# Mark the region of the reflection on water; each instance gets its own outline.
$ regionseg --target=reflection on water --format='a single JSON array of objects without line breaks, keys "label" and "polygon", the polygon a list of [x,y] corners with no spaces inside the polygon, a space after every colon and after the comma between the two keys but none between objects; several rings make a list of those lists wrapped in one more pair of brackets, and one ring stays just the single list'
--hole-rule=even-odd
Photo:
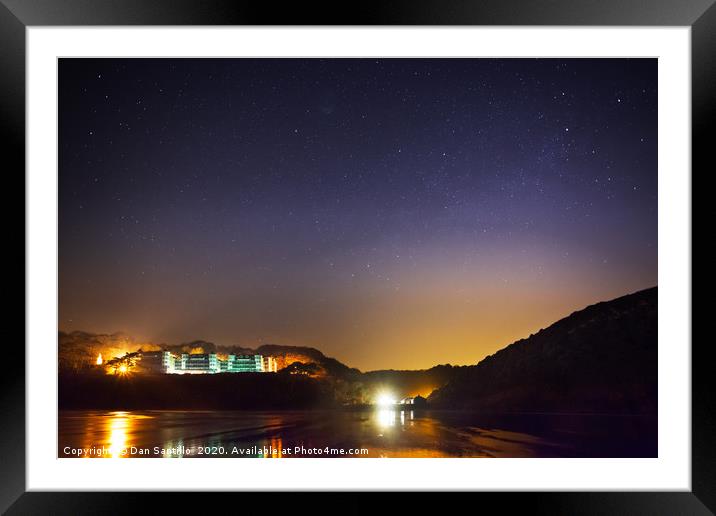
[{"label": "reflection on water", "polygon": [[[652,457],[657,455],[656,417],[588,415],[511,415],[491,416],[460,412],[437,412],[380,408],[375,410],[339,411],[290,411],[277,413],[228,411],[60,411],[58,456],[94,458],[160,457],[164,458],[227,457],[278,458],[301,457],[342,457],[349,456],[372,457]],[[366,452],[344,455],[340,450],[362,450]]]},{"label": "reflection on water", "polygon": [[390,408],[379,408],[376,412],[376,416],[378,427],[382,429],[386,429],[395,425],[396,411]]},{"label": "reflection on water", "polygon": [[128,445],[127,433],[130,420],[126,412],[121,412],[110,417],[109,422],[110,429],[109,444],[110,454],[112,458],[119,458],[121,451],[126,449]]},{"label": "reflection on water", "polygon": [[[83,421],[83,440],[81,446],[76,447],[78,452],[73,455],[88,458],[100,456],[108,458],[120,458],[125,455],[125,451],[133,447],[133,440],[140,421],[151,419],[155,416],[140,413],[121,411],[103,412],[101,417],[77,417],[80,413],[76,414],[74,419]],[[74,424],[70,424],[69,428],[73,428]]]},{"label": "reflection on water", "polygon": [[268,444],[269,449],[269,453],[264,455],[265,458],[282,458],[283,454],[282,455],[283,447],[283,443],[281,438],[272,438]]},{"label": "reflection on water", "polygon": [[374,411],[377,427],[380,429],[386,430],[392,427],[401,426],[399,427],[409,426],[413,426],[414,414],[414,410],[407,410],[388,408],[379,408]]}]

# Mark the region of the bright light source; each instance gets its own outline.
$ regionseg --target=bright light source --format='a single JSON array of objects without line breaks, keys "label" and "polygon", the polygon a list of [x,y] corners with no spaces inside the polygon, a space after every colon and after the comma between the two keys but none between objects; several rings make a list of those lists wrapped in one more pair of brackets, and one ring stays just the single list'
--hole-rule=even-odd
[{"label": "bright light source", "polygon": [[96,365],[102,365],[103,361],[103,359],[101,353],[99,353],[96,360]]},{"label": "bright light source", "polygon": [[119,368],[119,372],[122,374],[126,373],[128,369],[127,366],[123,364]]},{"label": "bright light source", "polygon": [[377,405],[385,407],[385,406],[389,406],[393,405],[397,402],[396,401],[394,397],[388,393],[383,393],[379,394],[376,400]]}]

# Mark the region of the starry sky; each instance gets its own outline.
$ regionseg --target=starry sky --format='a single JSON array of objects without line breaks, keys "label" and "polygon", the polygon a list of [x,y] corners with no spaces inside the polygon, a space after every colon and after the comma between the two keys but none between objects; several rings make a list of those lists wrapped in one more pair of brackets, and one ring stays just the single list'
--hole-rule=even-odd
[{"label": "starry sky", "polygon": [[470,364],[582,307],[657,284],[657,59],[61,59],[59,65],[59,323],[61,331],[126,332],[138,339],[174,344],[201,339],[221,344],[255,347],[263,343],[312,346],[360,370],[425,368],[439,363]]}]

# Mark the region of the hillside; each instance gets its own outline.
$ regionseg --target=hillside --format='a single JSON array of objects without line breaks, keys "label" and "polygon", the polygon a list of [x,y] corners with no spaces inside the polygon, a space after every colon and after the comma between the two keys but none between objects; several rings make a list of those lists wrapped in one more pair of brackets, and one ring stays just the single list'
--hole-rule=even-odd
[{"label": "hillside", "polygon": [[326,375],[339,377],[352,377],[360,374],[359,369],[351,368],[332,357],[327,357],[320,351],[314,348],[295,346],[287,346],[272,344],[265,344],[258,347],[255,352],[259,354],[271,356],[277,359],[279,369],[282,369],[295,362],[308,363],[318,364]]},{"label": "hillside", "polygon": [[334,358],[327,357],[319,350],[309,347],[264,344],[255,349],[236,345],[220,345],[202,340],[196,340],[180,344],[164,344],[138,341],[126,334],[119,332],[111,334],[97,334],[82,331],[58,332],[59,368],[61,372],[78,372],[93,369],[96,357],[101,353],[105,359],[140,350],[148,351],[167,350],[177,354],[184,353],[253,354],[269,355],[277,359],[279,369],[283,369],[295,362],[307,364],[316,364],[322,376],[350,377],[360,374],[359,370],[347,366]]},{"label": "hillside", "polygon": [[421,370],[380,370],[363,373],[362,380],[365,384],[372,386],[374,390],[386,390],[392,392],[399,397],[420,395],[427,397],[430,393],[446,384],[467,366],[453,366],[448,364],[435,366],[429,369]]},{"label": "hillside", "polygon": [[574,313],[533,335],[512,344],[472,366],[460,370],[448,384],[431,395],[429,401],[433,407],[475,409],[493,411],[545,411],[643,413],[655,413],[657,408],[657,288],[655,287],[609,301],[596,304]]}]

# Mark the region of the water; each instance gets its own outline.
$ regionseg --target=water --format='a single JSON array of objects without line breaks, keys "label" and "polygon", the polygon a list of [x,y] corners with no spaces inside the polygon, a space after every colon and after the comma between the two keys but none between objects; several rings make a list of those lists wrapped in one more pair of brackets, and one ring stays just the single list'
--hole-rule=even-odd
[{"label": "water", "polygon": [[304,457],[657,457],[656,417],[639,416],[534,414],[508,415],[485,415],[461,412],[443,412],[416,410],[375,409],[356,411],[306,411],[284,412],[208,411],[59,411],[58,457],[112,458],[181,457],[224,457],[231,458],[254,457],[279,458]]}]

